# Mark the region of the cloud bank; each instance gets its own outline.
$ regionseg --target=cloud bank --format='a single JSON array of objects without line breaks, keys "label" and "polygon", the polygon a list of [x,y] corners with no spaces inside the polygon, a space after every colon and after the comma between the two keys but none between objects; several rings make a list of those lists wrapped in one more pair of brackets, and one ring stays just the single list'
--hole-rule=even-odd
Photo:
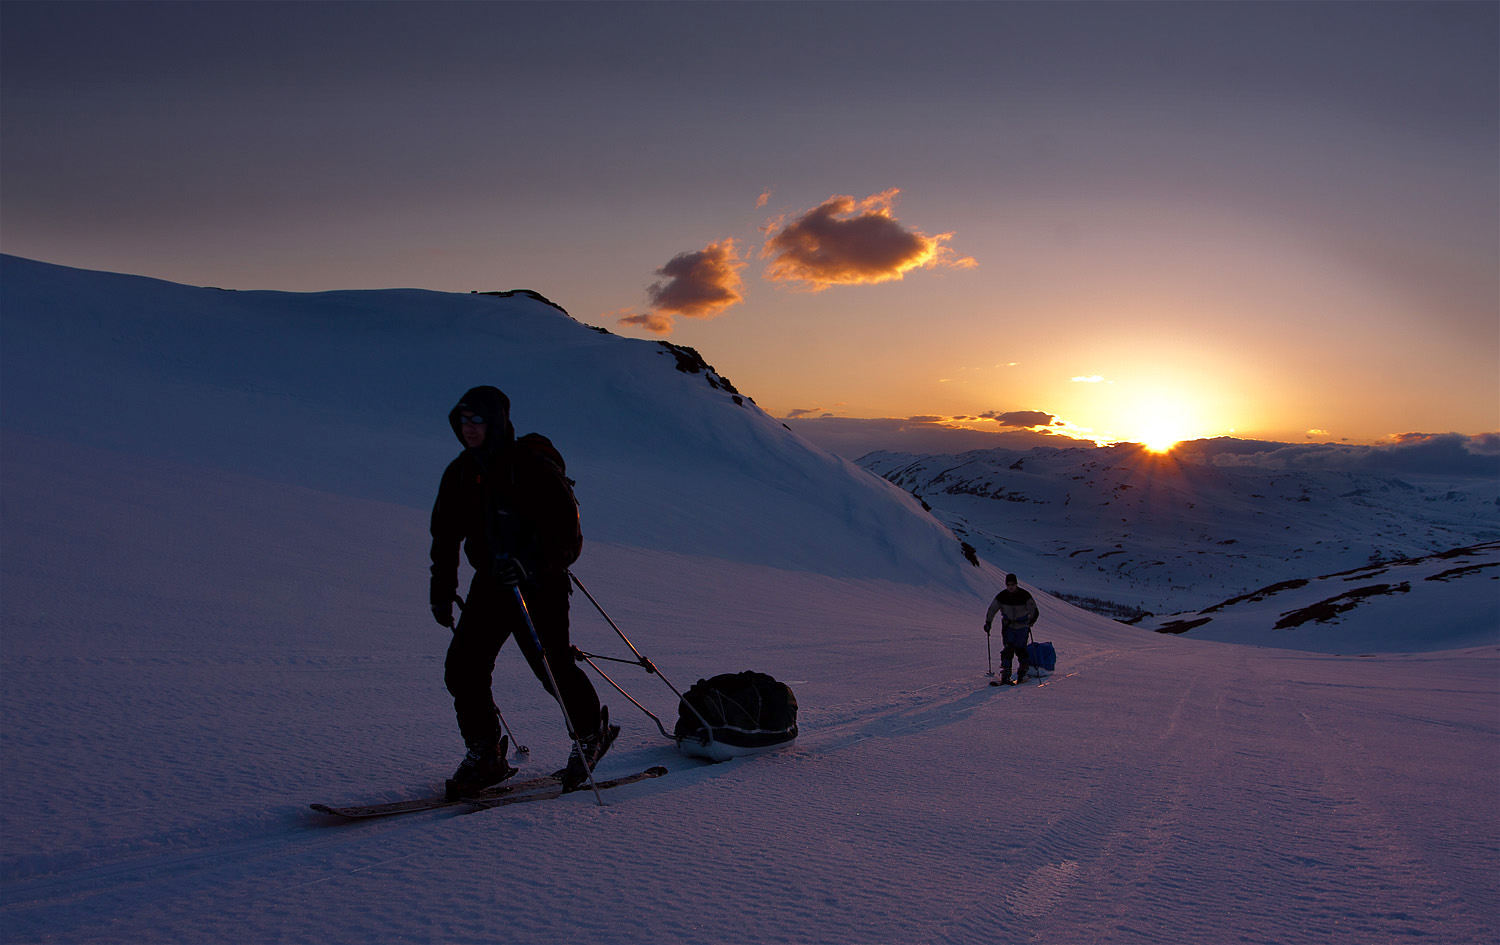
[{"label": "cloud bank", "polygon": [[1020,450],[1041,446],[1058,448],[1073,447],[1094,447],[1094,441],[1077,439],[1058,433],[1050,433],[1019,428],[1005,431],[990,431],[948,426],[955,418],[932,416],[866,419],[829,416],[811,417],[800,411],[793,411],[783,422],[792,430],[817,445],[852,461],[875,451],[883,450],[921,455],[962,453],[972,450],[1002,448]]},{"label": "cloud bank", "polygon": [[1175,449],[1179,456],[1221,466],[1251,466],[1273,469],[1313,469],[1385,475],[1444,475],[1500,477],[1500,432],[1470,436],[1457,433],[1433,434],[1409,433],[1395,436],[1387,442],[1371,445],[1315,444],[1291,444],[1224,437],[1184,442]]},{"label": "cloud bank", "polygon": [[930,236],[903,226],[894,216],[893,205],[899,189],[893,189],[858,200],[848,195],[834,196],[786,224],[775,220],[765,228],[769,234],[760,255],[771,260],[764,273],[770,282],[799,284],[813,292],[837,285],[871,284],[902,279],[905,273],[914,269],[943,267],[966,268],[978,265],[972,257],[957,258],[946,244],[952,233]]},{"label": "cloud bank", "polygon": [[[1376,445],[1308,444],[1220,437],[1185,441],[1173,450],[1180,461],[1275,470],[1313,470],[1395,477],[1425,475],[1500,479],[1500,433],[1473,434],[1403,434]],[[948,455],[983,449],[1027,450],[1038,447],[1090,449],[1108,447],[1052,427],[985,431],[947,425],[962,418],[929,416],[869,419],[812,415],[815,411],[794,411],[782,422],[818,446],[854,461],[875,450],[924,455]],[[1018,411],[1017,415],[1051,416],[1038,411]]]}]

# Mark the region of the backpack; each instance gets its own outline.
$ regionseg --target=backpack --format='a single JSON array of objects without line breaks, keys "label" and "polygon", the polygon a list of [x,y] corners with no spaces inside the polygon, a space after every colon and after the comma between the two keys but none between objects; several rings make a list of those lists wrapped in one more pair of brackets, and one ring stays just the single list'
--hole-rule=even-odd
[{"label": "backpack", "polygon": [[567,565],[574,564],[581,554],[583,539],[578,511],[579,505],[573,487],[577,483],[566,475],[565,461],[553,443],[543,434],[533,432],[517,438],[516,443],[545,461],[542,465],[554,474],[572,504],[574,512],[570,534],[562,536],[561,546],[566,550]]},{"label": "backpack", "polygon": [[797,737],[797,701],[790,687],[768,675],[751,671],[723,675],[697,681],[680,699],[678,720],[673,733],[683,754],[715,761],[723,761],[736,756],[766,751],[791,742]]}]

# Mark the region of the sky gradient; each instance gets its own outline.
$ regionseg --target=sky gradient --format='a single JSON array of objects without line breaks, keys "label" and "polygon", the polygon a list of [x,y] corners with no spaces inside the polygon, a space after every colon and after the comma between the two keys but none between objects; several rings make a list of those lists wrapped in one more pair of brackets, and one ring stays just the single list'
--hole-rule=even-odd
[{"label": "sky gradient", "polygon": [[427,288],[452,291],[534,288],[589,324],[693,346],[774,416],[926,425],[1134,440],[1214,436],[1366,443],[1409,432],[1480,434],[1500,430],[1500,12],[1494,3],[948,4],[33,3],[0,4],[0,250],[49,262],[242,289]]}]

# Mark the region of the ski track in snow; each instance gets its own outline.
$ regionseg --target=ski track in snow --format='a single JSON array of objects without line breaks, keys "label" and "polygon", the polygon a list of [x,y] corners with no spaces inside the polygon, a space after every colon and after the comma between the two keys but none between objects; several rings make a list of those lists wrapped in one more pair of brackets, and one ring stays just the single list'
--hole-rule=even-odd
[{"label": "ski track in snow", "polygon": [[[323,936],[319,904],[359,901],[330,942],[391,938],[545,940],[564,914],[573,939],[648,941],[1095,941],[1489,941],[1497,925],[1485,874],[1471,864],[1495,861],[1493,814],[1445,809],[1439,784],[1385,787],[1385,775],[1410,765],[1393,754],[1448,754],[1427,740],[1493,738],[1481,714],[1436,726],[1401,678],[1412,672],[1397,659],[1355,663],[1364,678],[1345,697],[1364,709],[1402,692],[1409,710],[1405,735],[1389,716],[1351,730],[1338,709],[1321,709],[1306,693],[1329,688],[1306,664],[1233,648],[1200,649],[1184,660],[1181,648],[1161,644],[1085,652],[1060,685],[994,688],[976,671],[920,688],[806,710],[803,736],[791,750],[713,767],[679,759],[632,717],[633,738],[610,757],[612,771],[664,760],[674,771],[660,782],[621,788],[601,810],[585,794],[523,810],[425,814],[365,824],[334,825],[281,804],[257,817],[240,797],[225,817],[209,801],[162,801],[160,829],[108,838],[111,820],[66,795],[55,813],[77,829],[74,852],[52,858],[8,858],[2,907],[9,940],[105,941],[166,938],[179,941],[308,940]],[[1100,694],[1136,691],[1131,684],[1155,686],[1148,704],[1103,712]],[[440,909],[418,892],[402,894],[414,876],[443,876]],[[517,889],[517,870],[573,855],[588,867],[537,870]],[[544,728],[546,714],[530,710],[512,724]],[[608,906],[580,906],[581,887]],[[210,895],[218,911],[192,905]]]}]

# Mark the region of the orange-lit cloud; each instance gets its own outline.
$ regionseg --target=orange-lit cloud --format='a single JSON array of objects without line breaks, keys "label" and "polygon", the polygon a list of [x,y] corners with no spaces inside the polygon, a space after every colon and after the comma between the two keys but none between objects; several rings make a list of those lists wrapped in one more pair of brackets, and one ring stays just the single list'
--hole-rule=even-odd
[{"label": "orange-lit cloud", "polygon": [[756,206],[759,209],[766,207],[768,205],[771,195],[769,187],[767,190],[763,191],[757,199]]},{"label": "orange-lit cloud", "polygon": [[702,250],[678,254],[656,272],[665,279],[654,284],[648,290],[653,310],[663,313],[698,318],[712,317],[742,300],[739,271],[746,265],[739,259],[733,238],[711,244]]},{"label": "orange-lit cloud", "polygon": [[618,324],[626,326],[637,327],[658,334],[670,334],[673,329],[673,321],[672,316],[649,313],[624,316],[617,319]]},{"label": "orange-lit cloud", "polygon": [[711,318],[743,300],[740,271],[746,264],[740,259],[734,239],[726,239],[697,251],[680,253],[655,272],[662,279],[647,288],[651,312],[618,318],[618,324],[641,328],[659,334],[669,334],[673,328],[673,317]]},{"label": "orange-lit cloud", "polygon": [[972,257],[957,258],[946,244],[953,233],[930,236],[903,226],[895,217],[892,207],[899,190],[894,189],[859,200],[849,196],[835,196],[784,225],[779,219],[765,226],[769,234],[760,256],[771,259],[765,271],[768,281],[801,284],[813,292],[836,285],[870,284],[902,279],[912,269],[943,267],[966,268],[978,265]]}]

